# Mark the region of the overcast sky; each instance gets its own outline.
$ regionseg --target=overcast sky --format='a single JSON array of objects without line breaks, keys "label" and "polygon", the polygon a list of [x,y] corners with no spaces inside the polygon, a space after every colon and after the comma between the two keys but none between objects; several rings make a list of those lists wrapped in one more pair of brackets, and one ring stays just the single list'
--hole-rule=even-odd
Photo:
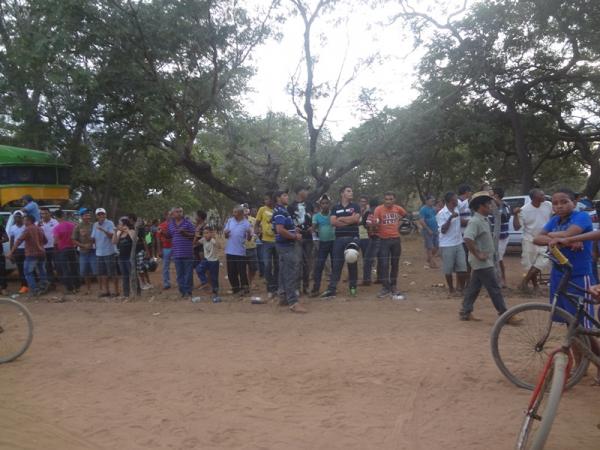
[{"label": "overcast sky", "polygon": [[[328,122],[328,126],[338,139],[351,128],[358,125],[364,118],[358,110],[358,98],[361,88],[376,88],[381,99],[380,106],[399,106],[408,104],[415,99],[415,66],[419,59],[420,51],[414,51],[412,37],[403,28],[401,22],[389,25],[389,17],[395,12],[390,7],[373,9],[357,1],[361,4],[341,7],[319,19],[313,30],[313,50],[318,59],[315,71],[316,83],[335,80],[346,53],[345,74],[347,78],[360,60],[377,53],[381,56],[381,62],[361,70],[358,77],[347,87],[339,98]],[[249,84],[253,90],[245,99],[246,110],[253,115],[263,115],[270,111],[295,114],[295,109],[286,88],[302,57],[303,35],[303,24],[300,17],[290,17],[282,27],[283,38],[279,41],[272,39],[255,51],[253,63],[258,71]],[[413,1],[423,11],[436,0]],[[447,0],[450,7],[458,8],[462,0]],[[344,19],[336,25],[333,20]],[[324,37],[326,41],[322,42],[320,37]]]}]

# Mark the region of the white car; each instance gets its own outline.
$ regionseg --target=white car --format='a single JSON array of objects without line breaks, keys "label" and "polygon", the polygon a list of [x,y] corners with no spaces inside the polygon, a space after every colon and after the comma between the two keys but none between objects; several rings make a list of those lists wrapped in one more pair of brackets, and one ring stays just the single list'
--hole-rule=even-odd
[{"label": "white car", "polygon": [[[522,207],[532,201],[528,195],[520,195],[518,196],[507,196],[503,198],[503,201],[513,210],[518,207]],[[509,239],[508,246],[520,246],[522,239],[522,230],[515,231],[513,224],[513,217],[511,216],[509,224]],[[591,217],[595,231],[599,228],[599,219],[596,210],[589,210],[588,213]],[[551,196],[546,196],[547,201],[551,201]]]}]

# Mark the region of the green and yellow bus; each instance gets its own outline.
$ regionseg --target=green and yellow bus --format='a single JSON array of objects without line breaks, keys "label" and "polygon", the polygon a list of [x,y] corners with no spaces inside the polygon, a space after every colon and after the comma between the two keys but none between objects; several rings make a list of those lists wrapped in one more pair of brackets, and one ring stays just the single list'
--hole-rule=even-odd
[{"label": "green and yellow bus", "polygon": [[70,173],[69,166],[60,162],[57,158],[48,153],[29,149],[0,145],[0,209],[8,208],[21,205],[21,198],[28,193],[39,203],[45,204],[52,203],[62,204],[70,199]]}]

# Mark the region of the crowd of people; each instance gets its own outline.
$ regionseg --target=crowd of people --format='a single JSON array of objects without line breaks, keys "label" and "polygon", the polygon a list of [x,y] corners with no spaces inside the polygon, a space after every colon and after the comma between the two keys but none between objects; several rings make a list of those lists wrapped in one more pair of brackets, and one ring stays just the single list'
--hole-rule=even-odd
[{"label": "crowd of people", "polygon": [[[29,196],[24,197],[25,206],[14,214],[14,222],[8,229],[0,228],[3,242],[9,241],[10,251],[1,257],[0,286],[5,292],[4,257],[15,261],[21,282],[20,292],[38,296],[59,282],[66,294],[82,291],[90,295],[93,279],[97,277],[100,297],[128,297],[133,290],[153,289],[148,274],[162,261],[162,290],[171,289],[171,265],[175,270],[177,287],[182,298],[193,299],[194,271],[200,282],[200,289],[211,289],[213,302],[220,303],[222,290],[219,285],[220,267],[225,266],[231,295],[249,295],[256,276],[264,279],[268,300],[276,298],[294,312],[306,312],[298,300],[303,296],[328,299],[336,296],[345,264],[348,272],[348,295],[356,296],[359,285],[381,284],[377,298],[405,299],[398,282],[401,247],[400,225],[407,212],[397,201],[394,192],[385,192],[383,202],[361,195],[355,203],[352,187],[343,185],[336,200],[326,194],[311,202],[309,189],[301,186],[292,193],[281,191],[266,194],[258,211],[246,204],[236,206],[222,228],[225,243],[222,249],[216,227],[207,222],[207,213],[197,210],[194,219],[187,217],[181,207],[172,208],[161,220],[146,223],[132,214],[119,218],[116,225],[108,219],[106,210],[80,208],[78,224],[66,220],[62,211],[41,207]],[[589,206],[577,201],[574,193],[567,189],[556,191],[550,203],[541,189],[532,189],[529,200],[523,207],[512,209],[503,201],[504,189],[485,185],[476,193],[466,184],[438,199],[427,195],[419,212],[419,228],[423,238],[427,269],[442,269],[449,295],[463,298],[459,316],[463,320],[478,320],[473,314],[474,304],[482,287],[486,289],[499,315],[507,309],[503,291],[506,286],[506,274],[503,262],[508,243],[511,216],[515,230],[522,230],[522,262],[526,272],[519,287],[528,293],[538,290],[542,273],[547,267],[546,249],[548,244],[568,245],[566,252],[576,267],[574,282],[587,288],[597,283],[598,242],[572,243],[574,237],[593,231],[590,215],[577,211]],[[550,285],[555,288],[557,274],[552,271]],[[362,255],[362,275],[359,280],[359,255]],[[329,274],[324,290],[322,286],[324,274]],[[560,305],[569,311],[570,305],[566,303]]]}]

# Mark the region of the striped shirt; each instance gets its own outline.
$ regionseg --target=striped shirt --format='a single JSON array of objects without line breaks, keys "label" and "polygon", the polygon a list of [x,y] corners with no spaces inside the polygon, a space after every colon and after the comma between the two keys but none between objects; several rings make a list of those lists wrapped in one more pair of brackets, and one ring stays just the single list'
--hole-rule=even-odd
[{"label": "striped shirt", "polygon": [[276,235],[276,245],[286,246],[293,245],[294,241],[286,238],[277,233],[276,229],[276,225],[283,225],[285,229],[295,235],[295,228],[293,220],[287,209],[281,205],[276,205],[273,211],[272,223],[273,229]]},{"label": "striped shirt", "polygon": [[[193,249],[192,244],[195,231],[195,226],[186,217],[177,225],[174,219],[169,221],[168,228],[168,234],[171,238],[172,246],[172,258],[181,259],[193,259]],[[187,232],[191,237],[186,237],[181,234],[181,231]]]},{"label": "striped shirt", "polygon": [[[509,238],[509,225],[511,214],[510,208],[507,204],[503,202],[500,208],[501,212],[501,222],[499,239],[502,240]],[[494,234],[495,226],[495,220],[493,214],[488,217],[492,230],[492,234]]]}]

